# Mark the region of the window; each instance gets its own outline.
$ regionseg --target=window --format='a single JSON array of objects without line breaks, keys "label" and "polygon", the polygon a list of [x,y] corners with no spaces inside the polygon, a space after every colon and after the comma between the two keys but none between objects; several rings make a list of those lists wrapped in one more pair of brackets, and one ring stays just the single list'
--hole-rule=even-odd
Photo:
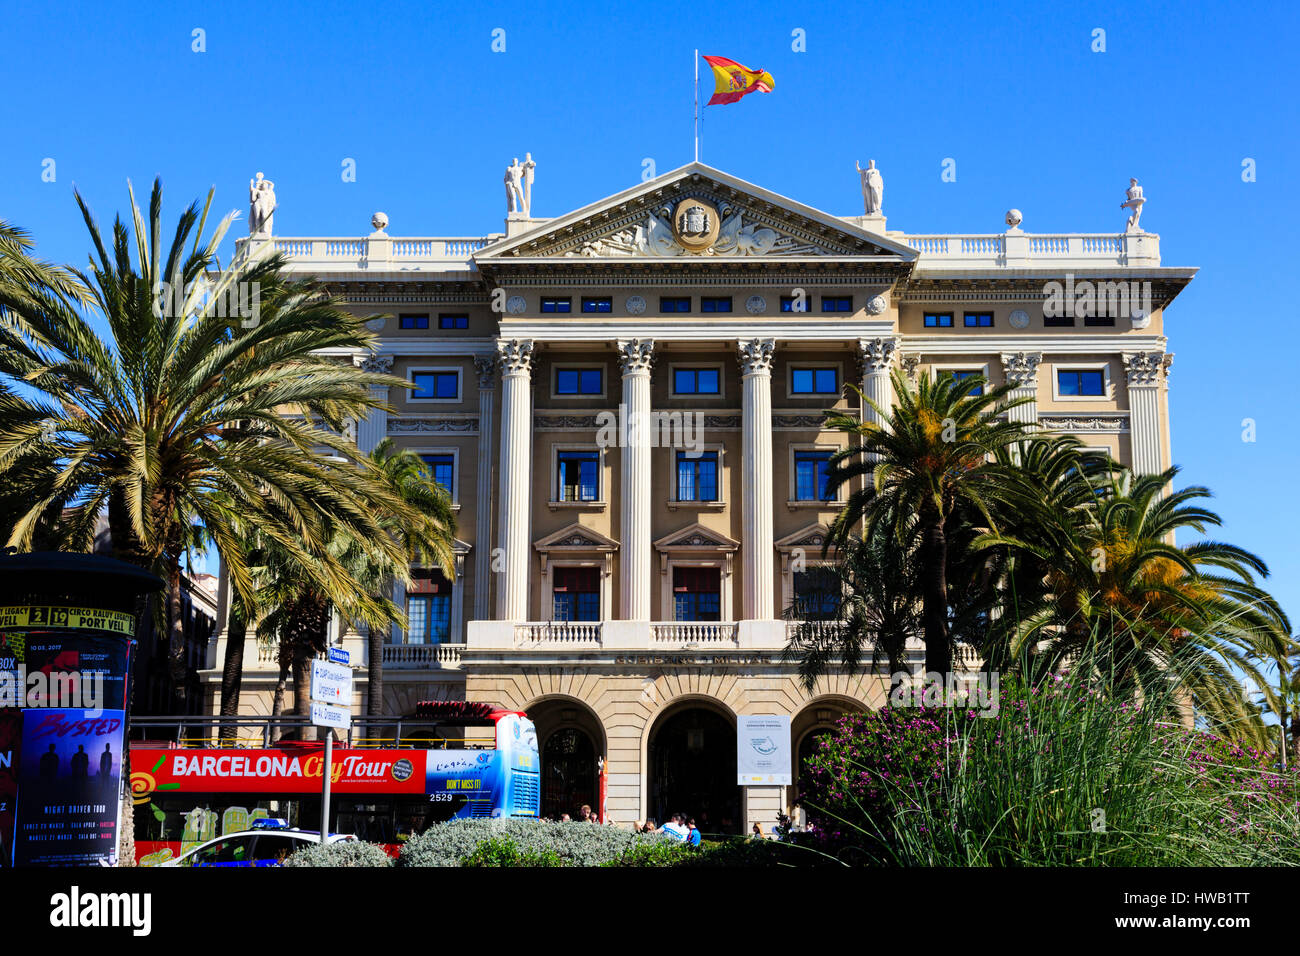
[{"label": "window", "polygon": [[1058,394],[1063,397],[1090,396],[1103,396],[1105,392],[1104,372],[1100,370],[1058,370],[1057,374]]},{"label": "window", "polygon": [[793,572],[794,604],[796,613],[805,620],[838,620],[841,594],[839,579],[832,567],[818,566],[802,572]]},{"label": "window", "polygon": [[780,311],[784,313],[803,313],[811,311],[809,305],[807,296],[782,296],[780,302]]},{"label": "window", "polygon": [[721,594],[720,569],[707,567],[673,567],[674,617],[675,621],[721,621]]},{"label": "window", "polygon": [[[983,371],[979,370],[952,370],[948,372],[955,380],[960,381],[967,378],[983,376]],[[983,395],[983,385],[980,385],[974,394],[979,395]]]},{"label": "window", "polygon": [[925,313],[923,319],[924,328],[951,328],[953,325],[953,317],[952,313]]},{"label": "window", "polygon": [[556,368],[555,395],[603,395],[603,370],[599,368]]},{"label": "window", "polygon": [[407,596],[406,610],[408,621],[406,640],[407,644],[436,644],[448,642],[450,635],[451,601],[451,582],[438,570],[414,572],[411,590]]},{"label": "window", "polygon": [[1055,316],[1044,314],[1044,327],[1074,327],[1074,320],[1073,316],[1063,315],[1057,315]]},{"label": "window", "polygon": [[455,455],[449,454],[426,454],[420,456],[428,467],[430,476],[434,482],[441,486],[450,496],[454,494]]},{"label": "window", "polygon": [[660,297],[660,313],[691,313],[691,301],[690,297]]},{"label": "window", "polygon": [[1115,320],[1114,316],[1098,315],[1089,315],[1084,317],[1084,327],[1115,327]]},{"label": "window", "polygon": [[839,390],[838,375],[838,369],[831,367],[820,368],[791,368],[791,393],[797,395],[805,394],[812,395],[819,395],[838,394]]},{"label": "window", "polygon": [[674,368],[673,373],[673,392],[678,395],[697,394],[720,395],[720,371],[716,368]]},{"label": "window", "polygon": [[445,330],[464,329],[468,328],[468,314],[439,314],[439,328]]},{"label": "window", "polygon": [[411,381],[415,386],[410,397],[414,399],[435,400],[459,400],[459,371],[411,371]]},{"label": "window", "polygon": [[557,453],[558,501],[599,501],[599,453],[595,451],[561,451]]},{"label": "window", "polygon": [[569,313],[571,310],[571,301],[569,297],[544,297],[541,301],[541,313]]},{"label": "window", "polygon": [[610,313],[612,310],[612,297],[583,297],[581,301],[581,309],[583,313]]},{"label": "window", "polygon": [[600,621],[600,572],[598,568],[576,567],[554,567],[552,571],[553,589],[553,621]]},{"label": "window", "polygon": [[853,311],[852,306],[852,297],[828,296],[823,296],[821,300],[821,311],[824,313],[848,313]]},{"label": "window", "polygon": [[678,451],[677,456],[677,500],[707,502],[718,501],[718,456],[716,451],[704,452],[692,459],[686,451]]},{"label": "window", "polygon": [[828,486],[827,470],[832,451],[794,451],[795,477],[795,501],[813,501],[830,500],[827,490]]},{"label": "window", "polygon": [[701,313],[728,313],[732,312],[732,297],[702,297],[701,302]]},{"label": "window", "polygon": [[993,314],[988,312],[966,312],[964,315],[964,326],[970,328],[988,328],[993,327]]},{"label": "window", "polygon": [[399,327],[404,330],[429,329],[429,315],[403,314],[399,316]]}]

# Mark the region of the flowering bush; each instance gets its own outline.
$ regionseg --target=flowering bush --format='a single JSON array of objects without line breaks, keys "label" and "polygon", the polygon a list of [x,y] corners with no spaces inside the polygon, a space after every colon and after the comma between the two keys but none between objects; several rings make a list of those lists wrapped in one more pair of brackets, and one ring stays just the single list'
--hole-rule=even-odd
[{"label": "flowering bush", "polygon": [[474,856],[480,844],[494,840],[507,840],[521,855],[553,854],[566,866],[599,866],[616,859],[632,846],[653,844],[672,839],[650,834],[635,834],[628,830],[579,822],[558,823],[538,820],[515,819],[471,820],[461,819],[435,825],[408,841],[401,850],[397,865],[407,867],[445,867],[461,865],[462,861]]}]

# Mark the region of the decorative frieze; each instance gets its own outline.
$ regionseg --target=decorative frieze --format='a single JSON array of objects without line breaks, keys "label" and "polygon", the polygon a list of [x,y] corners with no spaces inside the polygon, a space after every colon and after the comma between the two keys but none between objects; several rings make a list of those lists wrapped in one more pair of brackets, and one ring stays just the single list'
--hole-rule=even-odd
[{"label": "decorative frieze", "polygon": [[387,424],[388,434],[433,433],[453,433],[476,434],[479,429],[479,419],[475,417],[447,417],[433,418],[423,417],[419,418],[404,417],[400,418],[390,418]]},{"label": "decorative frieze", "polygon": [[1062,415],[1058,413],[1039,413],[1039,424],[1050,431],[1071,432],[1088,432],[1121,434],[1129,431],[1129,416],[1125,414],[1096,414],[1084,416],[1074,415]]}]

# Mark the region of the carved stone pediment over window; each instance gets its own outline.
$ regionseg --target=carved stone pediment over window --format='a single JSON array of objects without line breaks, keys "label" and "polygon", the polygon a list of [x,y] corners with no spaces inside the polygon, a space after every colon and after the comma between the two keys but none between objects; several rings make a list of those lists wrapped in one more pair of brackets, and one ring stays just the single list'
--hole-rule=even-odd
[{"label": "carved stone pediment over window", "polygon": [[561,558],[588,557],[602,565],[605,576],[612,572],[612,556],[619,548],[619,542],[592,529],[575,522],[535,542],[534,549],[539,553],[541,562],[541,574],[546,575],[550,561]]},{"label": "carved stone pediment over window", "polygon": [[696,522],[684,528],[666,535],[655,541],[653,545],[660,558],[660,573],[667,573],[669,558],[704,557],[716,556],[724,559],[724,573],[729,575],[732,570],[732,559],[739,546],[739,542],[722,533]]}]

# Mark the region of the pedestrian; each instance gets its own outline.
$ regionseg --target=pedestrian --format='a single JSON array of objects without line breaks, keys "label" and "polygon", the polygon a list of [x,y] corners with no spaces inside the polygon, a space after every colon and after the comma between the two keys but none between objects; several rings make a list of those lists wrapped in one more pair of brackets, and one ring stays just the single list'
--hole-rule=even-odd
[{"label": "pedestrian", "polygon": [[683,815],[679,813],[673,815],[670,821],[664,824],[662,829],[664,833],[679,841],[685,841],[689,835],[689,831],[683,821]]},{"label": "pedestrian", "polygon": [[763,839],[764,837],[760,824],[756,822],[752,825],[752,830],[750,836],[751,839]]},{"label": "pedestrian", "polygon": [[688,831],[687,842],[690,846],[697,847],[701,844],[702,835],[696,824],[696,820],[692,818],[688,820]]},{"label": "pedestrian", "polygon": [[559,818],[559,822],[564,823],[571,822],[571,816],[567,813],[561,813]]},{"label": "pedestrian", "polygon": [[653,819],[647,818],[640,832],[651,834],[658,832],[658,829]]}]

